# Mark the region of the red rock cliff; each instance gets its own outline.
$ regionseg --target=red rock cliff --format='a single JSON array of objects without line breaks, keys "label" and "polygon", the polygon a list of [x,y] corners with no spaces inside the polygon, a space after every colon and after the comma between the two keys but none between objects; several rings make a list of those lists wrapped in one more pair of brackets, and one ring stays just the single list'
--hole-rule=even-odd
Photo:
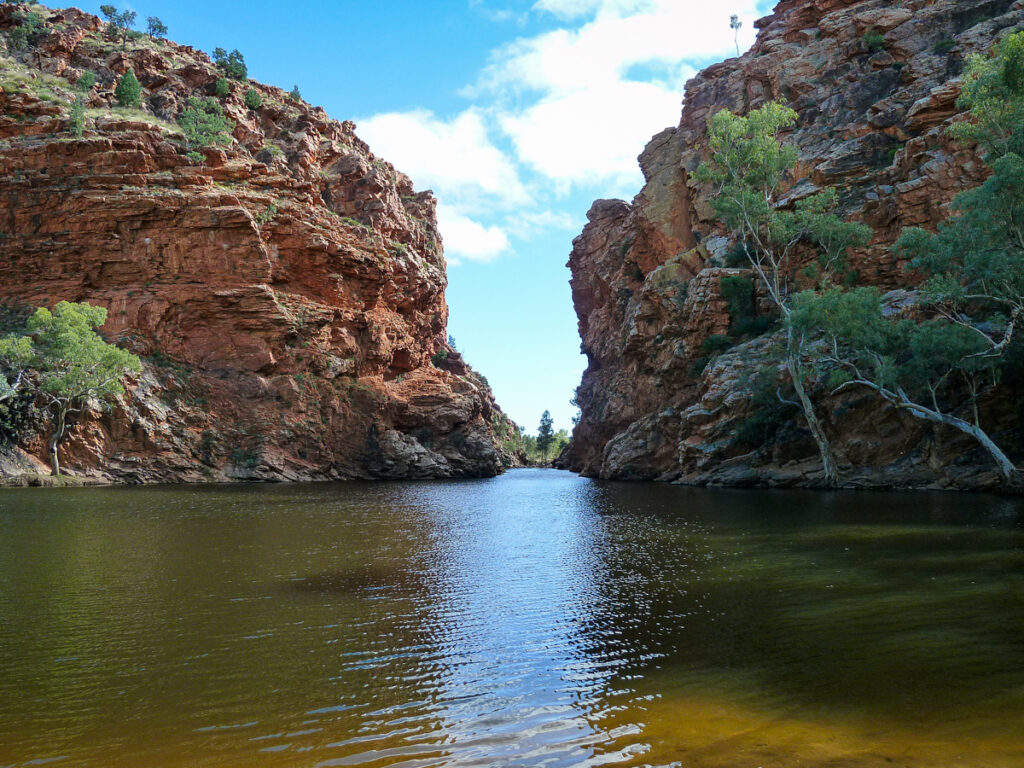
[{"label": "red rock cliff", "polygon": [[[24,51],[9,43],[20,8],[4,4],[0,12],[0,46],[8,44],[0,65],[0,297],[5,303],[39,305],[65,299],[102,305],[110,311],[104,335],[144,357],[145,371],[112,414],[93,413],[71,434],[67,466],[123,481],[491,476],[512,459],[500,443],[515,430],[498,408],[484,379],[472,372],[446,343],[445,262],[435,219],[435,199],[373,153],[355,134],[353,123],[332,121],[322,109],[293,101],[279,88],[233,81],[221,104],[235,125],[231,147],[206,150],[203,164],[188,160],[175,120],[190,95],[213,96],[220,75],[205,54],[188,47],[144,39],[122,47],[106,37],[99,19],[74,9],[53,12],[34,6],[45,20]],[[69,119],[74,83],[87,69],[96,75],[82,138],[71,136]],[[113,109],[113,84],[130,67],[143,85],[143,111]],[[262,106],[253,112],[242,103],[249,87],[261,94]]]},{"label": "red rock cliff", "polygon": [[[903,226],[935,227],[956,192],[982,182],[984,169],[974,154],[950,143],[944,132],[956,113],[960,74],[968,53],[986,53],[1001,35],[1024,26],[1024,3],[1019,0],[782,0],[772,15],[757,22],[759,37],[751,52],[708,68],[687,84],[681,124],[656,135],[639,158],[647,184],[633,202],[597,201],[570,257],[573,296],[588,367],[577,395],[583,413],[565,461],[585,474],[613,478],[656,478],[702,484],[811,485],[821,478],[814,444],[793,413],[758,402],[753,382],[769,341],[758,338],[721,355],[700,372],[705,339],[728,332],[730,320],[721,291],[721,278],[744,272],[722,268],[729,245],[711,211],[708,194],[692,177],[706,150],[708,116],[725,107],[742,114],[774,99],[789,104],[800,114],[798,128],[790,138],[800,149],[796,195],[827,186],[838,187],[846,216],[866,221],[876,230],[872,244],[852,258],[861,281],[891,290],[906,287],[909,277],[889,250]],[[995,480],[988,462],[970,444],[853,395],[822,403],[849,485],[981,488]],[[1017,382],[1007,382],[998,401],[986,404],[991,430],[1006,435],[1020,430]],[[868,31],[884,35],[884,45],[871,47],[863,39]]]}]

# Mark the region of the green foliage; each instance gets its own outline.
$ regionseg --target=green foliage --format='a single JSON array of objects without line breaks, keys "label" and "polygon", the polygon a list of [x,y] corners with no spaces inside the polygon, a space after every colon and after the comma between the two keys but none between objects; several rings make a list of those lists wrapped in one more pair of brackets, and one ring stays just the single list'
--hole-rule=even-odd
[{"label": "green foliage", "polygon": [[754,407],[752,415],[744,421],[737,430],[731,442],[734,447],[755,449],[770,444],[775,438],[781,426],[789,420],[792,406],[780,400],[778,391],[777,370],[773,368],[765,368],[754,373],[750,378],[751,402]]},{"label": "green foliage", "polygon": [[957,123],[949,131],[954,137],[963,141],[979,143],[992,160],[1010,153],[1024,157],[1024,32],[1019,32],[1006,38],[998,47],[994,56],[989,59],[975,53],[968,58],[958,107],[968,112],[972,120]]},{"label": "green foliage", "polygon": [[167,37],[168,32],[168,27],[162,22],[160,18],[155,16],[149,16],[147,19],[147,33],[154,39]]},{"label": "green foliage", "polygon": [[555,436],[553,425],[553,419],[549,411],[545,410],[542,415],[540,421],[536,441],[537,449],[546,461],[551,448],[554,442]]},{"label": "green foliage", "polygon": [[254,218],[260,225],[264,225],[273,219],[277,214],[279,210],[278,206],[275,204],[269,204],[264,210],[257,214]]},{"label": "green foliage", "polygon": [[440,367],[448,358],[449,354],[447,349],[442,349],[432,355],[431,360],[432,364],[436,367]]},{"label": "green foliage", "polygon": [[9,35],[10,46],[17,51],[25,50],[31,44],[35,43],[43,33],[43,19],[41,15],[31,11],[26,13],[19,12],[13,13],[13,18],[19,25],[10,30]]},{"label": "green foliage", "polygon": [[933,53],[937,55],[946,55],[954,49],[957,45],[956,41],[950,38],[945,38],[935,43],[932,49]]},{"label": "green foliage", "polygon": [[189,97],[186,107],[178,117],[178,123],[184,133],[189,156],[193,158],[193,153],[198,154],[201,161],[202,155],[196,151],[202,148],[219,145],[228,146],[232,142],[231,133],[234,129],[234,123],[223,116],[223,110],[217,100],[209,97]]},{"label": "green foliage", "polygon": [[875,52],[884,49],[886,41],[884,35],[869,27],[862,36],[861,40],[868,51]]},{"label": "green foliage", "polygon": [[107,21],[106,34],[116,40],[121,40],[123,51],[126,47],[127,42],[131,37],[131,32],[137,16],[136,11],[128,11],[118,12],[114,5],[100,5],[100,11]]},{"label": "green foliage", "polygon": [[871,227],[859,222],[846,222],[837,215],[839,204],[838,194],[834,188],[829,188],[819,193],[798,201],[795,206],[794,227],[805,233],[807,239],[817,245],[819,254],[817,262],[805,268],[805,275],[824,288],[834,280],[844,280],[850,275],[847,259],[850,249],[865,246],[870,240],[873,234]]},{"label": "green foliage", "polygon": [[75,138],[81,138],[83,134],[85,125],[85,106],[83,98],[80,94],[74,101],[71,108],[70,121],[70,131]]},{"label": "green foliage", "polygon": [[217,97],[224,98],[228,96],[232,90],[228,79],[222,77],[217,80],[215,86],[215,93]]},{"label": "green foliage", "polygon": [[[744,246],[743,250],[749,264],[781,314],[786,332],[785,366],[806,421],[819,448],[827,482],[837,483],[838,472],[828,439],[804,385],[804,363],[806,335],[795,331],[790,321],[792,286],[798,264],[793,253],[802,242],[817,247],[818,261],[811,274],[823,288],[844,269],[847,249],[870,238],[869,228],[844,222],[837,214],[838,198],[834,190],[826,190],[799,201],[792,209],[782,209],[780,196],[790,182],[797,160],[797,149],[782,142],[782,135],[796,126],[797,114],[787,106],[772,102],[741,117],[723,109],[713,115],[709,125],[710,159],[697,169],[697,180],[714,185],[713,210]],[[732,331],[753,332],[768,325],[751,312],[746,316],[751,324]],[[737,286],[735,300],[753,301],[753,292]]]},{"label": "green foliage", "polygon": [[289,98],[294,102],[301,102],[302,96],[298,86],[294,84],[293,88],[289,94]]},{"label": "green foliage", "polygon": [[91,70],[85,70],[75,82],[74,86],[77,91],[84,93],[90,92],[94,86],[96,81],[96,76]]},{"label": "green foliage", "polygon": [[891,320],[885,317],[880,292],[874,288],[860,288],[848,291],[835,288],[821,293],[804,292],[795,298],[793,313],[794,325],[807,333],[822,332],[830,342],[831,352],[826,356],[825,363],[839,366],[839,373],[831,378],[833,386],[841,386],[850,381],[862,380],[892,391],[902,390],[913,400],[925,402],[936,409],[957,404],[956,398],[963,396],[963,385],[974,391],[983,379],[994,380],[998,373],[996,359],[986,354],[992,347],[977,330],[967,325],[941,317],[921,322],[909,319]]},{"label": "green foliage", "polygon": [[53,422],[53,430],[50,443],[54,474],[59,474],[58,448],[66,433],[68,414],[80,409],[90,400],[104,402],[123,394],[122,380],[128,373],[141,371],[141,363],[135,355],[105,342],[95,329],[105,324],[107,313],[104,308],[61,301],[52,311],[40,307],[26,321],[23,334],[6,336],[0,343],[0,362],[7,373],[19,369],[25,371],[24,379]]},{"label": "green foliage", "polygon": [[243,55],[236,49],[228,53],[223,48],[217,47],[213,53],[213,60],[218,69],[222,71],[227,77],[238,80],[245,80],[247,77],[247,67],[245,63]]},{"label": "green foliage", "polygon": [[701,346],[702,350],[712,355],[719,354],[735,346],[735,341],[728,336],[722,335],[711,335],[704,339]]},{"label": "green foliage", "polygon": [[249,89],[245,92],[244,99],[244,103],[247,108],[254,111],[259,109],[262,105],[262,97],[255,89]]},{"label": "green foliage", "polygon": [[141,86],[132,69],[128,69],[121,77],[118,82],[114,92],[115,98],[120,106],[131,108],[141,108]]},{"label": "green foliage", "polygon": [[739,276],[727,276],[720,279],[720,288],[722,296],[726,303],[726,308],[730,318],[730,323],[733,328],[741,321],[752,318],[756,316],[756,301],[754,281],[750,278]]}]

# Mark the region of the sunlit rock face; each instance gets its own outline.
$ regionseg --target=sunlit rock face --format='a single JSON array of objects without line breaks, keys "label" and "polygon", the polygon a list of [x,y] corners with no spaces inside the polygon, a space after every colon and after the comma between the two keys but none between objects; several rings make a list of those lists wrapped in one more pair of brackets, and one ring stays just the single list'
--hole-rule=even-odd
[{"label": "sunlit rock face", "polygon": [[[167,42],[138,41],[125,50],[105,37],[99,19],[75,10],[45,11],[42,31],[25,51],[9,51],[0,94],[0,222],[0,299],[9,304],[48,305],[60,300],[87,301],[109,309],[104,335],[144,357],[144,372],[111,414],[88,413],[69,439],[67,466],[100,478],[130,481],[488,476],[512,461],[497,437],[514,429],[496,405],[488,385],[447,345],[446,271],[432,194],[415,191],[411,180],[371,152],[350,123],[331,120],[323,110],[291,99],[279,88],[231,81],[231,94],[219,100],[234,125],[232,146],[205,150],[202,164],[187,159],[175,120],[190,96],[214,96],[220,74],[201,51]],[[83,137],[69,133],[73,84],[86,69],[96,74]],[[113,83],[131,67],[142,84],[144,112],[114,110]],[[13,28],[16,7],[0,8],[0,31]],[[250,87],[263,97],[259,110],[246,109],[242,99]],[[28,450],[45,456],[38,440]]]},{"label": "sunlit rock face", "polygon": [[[710,188],[698,184],[693,174],[706,155],[708,117],[725,107],[741,114],[777,99],[799,112],[798,127],[789,138],[801,151],[794,196],[837,186],[845,216],[868,222],[876,232],[869,246],[851,255],[859,281],[888,290],[912,287],[915,279],[890,249],[904,226],[933,227],[946,216],[955,193],[983,182],[985,170],[976,153],[950,142],[945,130],[956,117],[960,75],[969,53],[987,54],[1000,36],[1024,25],[1024,2],[1009,0],[909,0],[898,4],[877,0],[782,0],[772,15],[757,22],[759,37],[751,52],[705,69],[687,84],[681,123],[656,135],[638,159],[647,183],[632,203],[598,200],[591,209],[587,226],[574,242],[569,264],[583,350],[590,361],[577,396],[583,414],[563,462],[587,475],[735,485],[809,485],[821,481],[816,448],[796,413],[758,392],[757,372],[770,367],[768,339],[755,339],[702,366],[708,356],[706,340],[729,332],[730,319],[721,280],[744,272],[725,269],[729,244],[709,205]],[[983,487],[996,480],[984,455],[952,433],[932,429],[853,393],[834,399],[819,393],[819,408],[845,467],[845,481],[854,486]],[[1007,381],[984,408],[989,429],[1017,448],[1019,382]],[[884,35],[884,45],[872,49],[864,38],[867,32]]]}]

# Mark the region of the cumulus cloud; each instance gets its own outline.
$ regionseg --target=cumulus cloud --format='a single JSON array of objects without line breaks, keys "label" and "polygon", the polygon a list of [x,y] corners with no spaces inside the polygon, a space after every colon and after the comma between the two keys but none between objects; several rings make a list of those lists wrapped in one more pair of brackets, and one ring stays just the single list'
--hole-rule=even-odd
[{"label": "cumulus cloud", "polygon": [[529,205],[531,198],[512,159],[492,142],[482,110],[472,107],[449,120],[441,119],[428,110],[379,114],[359,121],[358,134],[368,142],[375,153],[387,159],[412,178],[419,188],[431,188],[449,202],[467,204],[486,198],[505,206]]},{"label": "cumulus cloud", "polygon": [[[769,10],[772,0],[737,0],[728,6],[702,0],[535,0],[530,13],[556,20],[556,29],[511,41],[492,52],[488,65],[462,93],[475,105],[449,118],[424,110],[381,114],[359,121],[359,132],[373,149],[412,177],[419,188],[433,187],[439,198],[438,218],[450,260],[490,261],[510,249],[508,230],[526,239],[548,229],[564,227],[568,219],[558,207],[559,194],[590,187],[602,196],[631,196],[642,182],[636,158],[652,135],[679,121],[684,82],[701,66],[735,53],[729,17],[738,13],[743,23],[738,45],[743,51],[755,41],[754,20]],[[495,19],[512,20],[499,10]]]},{"label": "cumulus cloud", "polygon": [[[520,157],[537,172],[559,183],[584,184],[608,179],[615,183],[637,183],[636,157],[652,134],[678,121],[683,85],[701,63],[727,55],[733,41],[728,17],[737,12],[744,21],[739,47],[748,48],[754,37],[753,20],[759,16],[758,0],[739,0],[731,6],[688,0],[539,0],[534,7],[568,19],[587,14],[594,17],[575,28],[562,28],[512,42],[497,50],[477,83],[466,92],[479,98],[489,94],[501,105],[499,123],[513,143]],[[502,104],[503,93],[526,97],[526,106]]]},{"label": "cumulus cloud", "polygon": [[497,225],[486,226],[459,212],[457,208],[439,202],[437,213],[438,224],[444,243],[446,254],[451,265],[456,265],[464,259],[469,261],[486,262],[492,261],[509,249],[509,240],[505,231]]}]

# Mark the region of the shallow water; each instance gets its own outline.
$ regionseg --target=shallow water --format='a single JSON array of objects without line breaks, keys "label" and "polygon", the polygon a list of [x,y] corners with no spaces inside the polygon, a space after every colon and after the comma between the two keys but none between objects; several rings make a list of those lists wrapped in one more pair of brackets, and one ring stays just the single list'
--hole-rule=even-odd
[{"label": "shallow water", "polygon": [[467,482],[224,487],[11,490],[0,493],[0,765],[119,766],[569,766],[606,764],[704,766],[1024,766],[1024,502],[982,496],[719,491],[596,482],[549,470],[518,470],[497,479]]}]

